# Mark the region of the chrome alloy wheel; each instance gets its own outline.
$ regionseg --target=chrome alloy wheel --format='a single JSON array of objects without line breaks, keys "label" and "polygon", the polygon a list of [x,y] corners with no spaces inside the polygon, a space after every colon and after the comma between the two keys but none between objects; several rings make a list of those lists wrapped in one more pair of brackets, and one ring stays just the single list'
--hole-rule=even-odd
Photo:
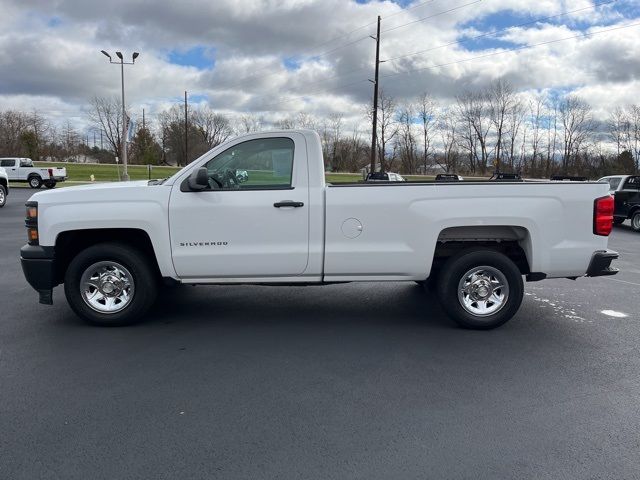
[{"label": "chrome alloy wheel", "polygon": [[469,270],[462,277],[458,285],[458,298],[461,305],[466,311],[475,316],[484,317],[489,316],[498,312],[506,305],[509,294],[509,289],[507,280],[504,274],[494,267],[488,266],[479,266]]},{"label": "chrome alloy wheel", "polygon": [[135,287],[131,273],[124,266],[112,261],[102,261],[93,264],[86,269],[81,278],[80,285],[81,295],[85,303],[94,310],[100,313],[107,314],[111,314],[119,312],[132,302],[135,291]]},{"label": "chrome alloy wheel", "polygon": [[633,217],[632,218],[631,223],[634,230],[640,230],[640,213],[635,213]]},{"label": "chrome alloy wheel", "polygon": [[4,205],[6,199],[5,196],[5,192],[1,187],[0,190],[0,206]]}]

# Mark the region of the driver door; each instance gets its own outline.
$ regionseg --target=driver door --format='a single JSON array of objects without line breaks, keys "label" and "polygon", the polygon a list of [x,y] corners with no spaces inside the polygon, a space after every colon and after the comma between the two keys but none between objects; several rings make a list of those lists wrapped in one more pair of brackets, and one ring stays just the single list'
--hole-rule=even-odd
[{"label": "driver door", "polygon": [[209,175],[209,188],[202,191],[191,191],[185,178],[175,183],[170,197],[169,215],[172,255],[177,274],[183,279],[218,280],[248,279],[263,277],[285,277],[302,275],[306,269],[309,252],[309,213],[306,144],[301,134],[269,134],[236,143],[198,167],[206,167]]}]

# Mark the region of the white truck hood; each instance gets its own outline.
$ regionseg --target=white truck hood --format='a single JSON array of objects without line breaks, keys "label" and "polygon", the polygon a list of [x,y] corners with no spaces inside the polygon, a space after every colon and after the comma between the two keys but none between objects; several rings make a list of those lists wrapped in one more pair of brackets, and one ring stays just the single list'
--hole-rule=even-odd
[{"label": "white truck hood", "polygon": [[140,198],[147,189],[161,187],[161,185],[149,185],[149,180],[142,180],[138,181],[118,182],[110,182],[90,184],[68,187],[52,190],[40,191],[32,196],[28,201],[36,201],[42,204],[54,204],[63,203],[84,202],[98,200],[103,201],[111,198],[115,201]]}]

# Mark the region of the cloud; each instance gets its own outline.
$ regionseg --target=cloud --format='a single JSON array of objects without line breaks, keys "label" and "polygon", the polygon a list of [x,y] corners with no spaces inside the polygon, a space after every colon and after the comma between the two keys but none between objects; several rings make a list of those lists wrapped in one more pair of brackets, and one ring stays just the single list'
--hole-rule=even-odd
[{"label": "cloud", "polygon": [[[637,101],[640,66],[640,26],[509,52],[512,46],[527,46],[640,21],[640,9],[629,0],[621,0],[595,9],[591,0],[480,0],[442,0],[409,2],[334,0],[189,0],[152,4],[143,0],[112,0],[108,6],[89,0],[4,0],[0,28],[0,96],[3,108],[38,108],[70,112],[79,118],[93,95],[118,95],[120,90],[119,67],[109,64],[99,51],[142,52],[135,66],[125,68],[127,99],[133,110],[153,115],[182,97],[185,90],[227,113],[261,112],[274,118],[302,111],[320,116],[341,113],[349,121],[362,121],[364,106],[370,102],[374,47],[375,18],[383,15],[381,59],[392,59],[381,65],[381,87],[403,103],[427,90],[445,104],[465,89],[482,87],[495,78],[506,76],[518,90],[574,90],[594,105],[596,112],[606,115],[608,95],[597,92],[615,91],[618,101]],[[508,26],[579,9],[583,11],[504,31]],[[499,41],[457,42],[496,31]]]}]

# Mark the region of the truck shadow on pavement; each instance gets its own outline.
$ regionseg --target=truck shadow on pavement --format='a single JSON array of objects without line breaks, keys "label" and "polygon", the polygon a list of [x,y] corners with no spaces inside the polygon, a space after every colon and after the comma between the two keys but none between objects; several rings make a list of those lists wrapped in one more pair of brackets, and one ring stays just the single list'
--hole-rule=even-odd
[{"label": "truck shadow on pavement", "polygon": [[157,303],[145,320],[146,324],[163,323],[239,322],[246,324],[279,324],[309,322],[335,323],[400,324],[427,325],[440,328],[455,328],[455,324],[443,313],[435,297],[414,283],[397,283],[391,284],[368,283],[323,286],[283,287],[247,285],[213,286],[185,286],[171,287],[163,290]]}]

